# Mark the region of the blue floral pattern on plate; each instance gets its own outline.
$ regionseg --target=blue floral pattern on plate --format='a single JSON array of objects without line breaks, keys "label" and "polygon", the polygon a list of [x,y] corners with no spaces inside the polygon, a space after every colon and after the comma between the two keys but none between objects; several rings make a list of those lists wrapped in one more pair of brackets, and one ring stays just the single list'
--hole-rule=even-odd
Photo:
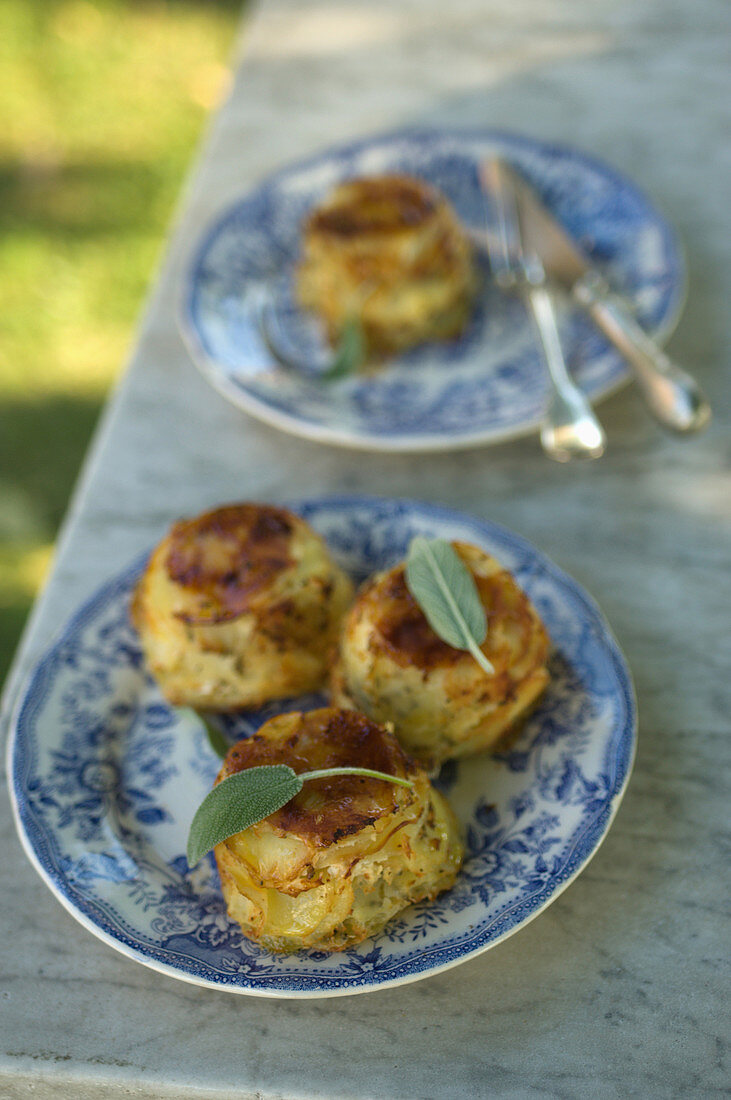
[{"label": "blue floral pattern on plate", "polygon": [[[459,340],[418,348],[373,372],[326,385],[313,379],[311,370],[278,369],[259,328],[263,295],[276,299],[276,341],[299,362],[318,364],[325,354],[316,323],[297,308],[292,291],[292,272],[298,257],[301,222],[310,208],[344,177],[393,171],[404,172],[429,180],[446,194],[476,242],[485,272],[489,269],[478,243],[486,228],[485,204],[476,169],[485,156],[499,154],[515,164],[534,185],[548,206],[633,303],[647,329],[661,339],[668,336],[682,306],[685,278],[677,241],[669,226],[636,187],[605,165],[575,150],[501,132],[407,131],[342,146],[276,174],[227,210],[206,234],[184,279],[181,325],[194,358],[211,383],[233,403],[282,429],[322,441],[379,450],[447,449],[509,438],[534,430],[541,421],[548,394],[544,367],[522,304],[496,290],[487,279],[468,329]],[[567,357],[579,383],[594,400],[612,391],[628,377],[625,363],[584,317],[559,300],[559,319]]]},{"label": "blue floral pattern on plate", "polygon": [[[635,743],[635,704],[629,672],[600,612],[585,592],[525,540],[495,525],[426,504],[370,498],[326,498],[293,505],[325,538],[337,560],[358,579],[400,560],[414,534],[460,539],[481,545],[510,569],[538,607],[552,637],[551,684],[508,752],[445,765],[438,781],[464,825],[468,855],[455,887],[434,902],[412,907],[373,939],[343,954],[311,952],[291,957],[274,956],[247,940],[227,916],[212,858],[190,871],[183,852],[194,810],[214,780],[218,763],[196,721],[168,706],[147,673],[128,613],[129,596],[144,563],[140,562],[106,585],[79,611],[31,675],[16,712],[10,743],[10,783],[19,831],[31,860],[54,893],[86,927],[124,954],[174,977],[235,992],[272,996],[322,996],[355,993],[425,977],[482,952],[521,927],[554,899],[589,860],[607,831],[628,779]],[[274,712],[291,708],[291,701],[227,719],[225,729],[232,740],[251,732]],[[292,701],[299,707],[319,705],[319,696]]]}]

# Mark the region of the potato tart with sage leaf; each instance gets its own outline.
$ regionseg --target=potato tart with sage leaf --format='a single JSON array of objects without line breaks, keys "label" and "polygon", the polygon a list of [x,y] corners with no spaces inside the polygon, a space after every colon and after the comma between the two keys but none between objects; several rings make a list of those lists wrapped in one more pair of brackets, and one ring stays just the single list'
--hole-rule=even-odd
[{"label": "potato tart with sage leaf", "polygon": [[352,179],[340,183],[306,218],[302,236],[302,257],[296,272],[296,290],[300,303],[323,318],[331,343],[338,344],[348,324],[358,323],[368,353],[376,358],[389,353],[396,353],[425,342],[454,338],[464,330],[470,315],[477,283],[472,247],[449,202],[437,189],[414,177],[394,174]]},{"label": "potato tart with sage leaf", "polygon": [[447,802],[432,786],[424,770],[404,752],[390,731],[355,711],[325,708],[313,711],[289,713],[272,718],[254,735],[230,748],[217,779],[217,785],[245,769],[285,764],[299,774],[313,770],[359,767],[390,775],[408,786],[376,778],[352,775],[333,775],[305,782],[298,794],[274,813],[216,844],[214,851],[229,915],[239,923],[245,935],[273,952],[294,952],[305,948],[339,952],[379,932],[393,916],[414,902],[433,898],[453,885],[463,857],[457,822]]},{"label": "potato tart with sage leaf", "polygon": [[[391,722],[401,744],[429,770],[436,769],[445,760],[494,749],[534,705],[548,683],[549,638],[537,612],[509,572],[497,560],[478,547],[459,542],[451,544],[438,540],[414,539],[420,562],[429,566],[429,543],[436,548],[463,591],[465,608],[476,610],[487,632],[468,651],[467,640],[446,639],[435,631],[410,585],[411,552],[409,560],[373,577],[362,587],[344,621],[343,633],[331,681],[332,700],[336,705],[351,706],[379,722]],[[439,598],[439,568],[434,574],[434,587]],[[442,594],[450,584],[441,576]]]},{"label": "potato tart with sage leaf", "polygon": [[352,583],[333,561],[323,540],[300,517],[283,508],[256,502],[223,506],[175,524],[153,553],[133,595],[131,614],[142,643],[148,666],[169,702],[218,712],[262,704],[270,700],[318,689],[326,677],[329,657],[352,594]]}]

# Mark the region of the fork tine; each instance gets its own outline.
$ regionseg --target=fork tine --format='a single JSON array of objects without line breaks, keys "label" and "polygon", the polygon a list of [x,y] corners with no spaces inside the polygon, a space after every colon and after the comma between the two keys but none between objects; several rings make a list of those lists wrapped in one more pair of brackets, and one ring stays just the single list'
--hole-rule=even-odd
[{"label": "fork tine", "polygon": [[493,231],[487,234],[487,247],[492,271],[498,285],[513,286],[522,271],[522,247],[519,235],[519,225],[514,191],[505,175],[505,167],[500,158],[494,157],[482,162],[479,168],[480,180],[493,212],[492,227]]}]

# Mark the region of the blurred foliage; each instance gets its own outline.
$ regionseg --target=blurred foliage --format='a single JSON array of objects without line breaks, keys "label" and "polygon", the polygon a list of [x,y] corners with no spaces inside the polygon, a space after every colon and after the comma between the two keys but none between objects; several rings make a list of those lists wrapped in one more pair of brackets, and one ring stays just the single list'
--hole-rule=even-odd
[{"label": "blurred foliage", "polygon": [[127,356],[135,322],[161,250],[165,232],[206,115],[226,93],[229,75],[226,65],[241,7],[239,0],[3,0],[0,4],[0,361],[0,682],[12,657],[19,631],[49,562],[54,538],[105,394]]}]

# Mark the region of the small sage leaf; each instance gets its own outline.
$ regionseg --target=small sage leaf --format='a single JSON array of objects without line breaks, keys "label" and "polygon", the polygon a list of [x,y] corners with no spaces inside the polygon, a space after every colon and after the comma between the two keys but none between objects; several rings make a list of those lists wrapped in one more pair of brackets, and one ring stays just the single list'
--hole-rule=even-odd
[{"label": "small sage leaf", "polygon": [[334,381],[355,372],[366,360],[366,346],[365,337],[361,323],[356,317],[349,317],[345,322],[341,331],[340,339],[331,364],[318,376],[325,381]]},{"label": "small sage leaf", "polygon": [[197,723],[202,726],[206,734],[210,747],[219,758],[223,759],[227,754],[230,745],[221,731],[203,714],[190,707],[182,707],[177,710],[182,715],[186,715]]},{"label": "small sage leaf", "polygon": [[190,828],[187,847],[188,864],[192,867],[209,851],[219,843],[261,821],[290,801],[302,789],[303,781],[289,766],[281,764],[255,767],[241,771],[225,778],[209,792],[197,810]]},{"label": "small sage leaf", "polygon": [[421,608],[429,624],[437,635],[454,648],[469,651],[484,670],[494,675],[494,668],[480,648],[487,635],[487,618],[473,577],[450,543],[441,539],[429,539],[417,535],[410,544],[405,573],[407,586]]},{"label": "small sage leaf", "polygon": [[205,729],[210,747],[217,756],[222,759],[226,757],[230,746],[223,733],[204,715],[196,711],[198,717]]}]

